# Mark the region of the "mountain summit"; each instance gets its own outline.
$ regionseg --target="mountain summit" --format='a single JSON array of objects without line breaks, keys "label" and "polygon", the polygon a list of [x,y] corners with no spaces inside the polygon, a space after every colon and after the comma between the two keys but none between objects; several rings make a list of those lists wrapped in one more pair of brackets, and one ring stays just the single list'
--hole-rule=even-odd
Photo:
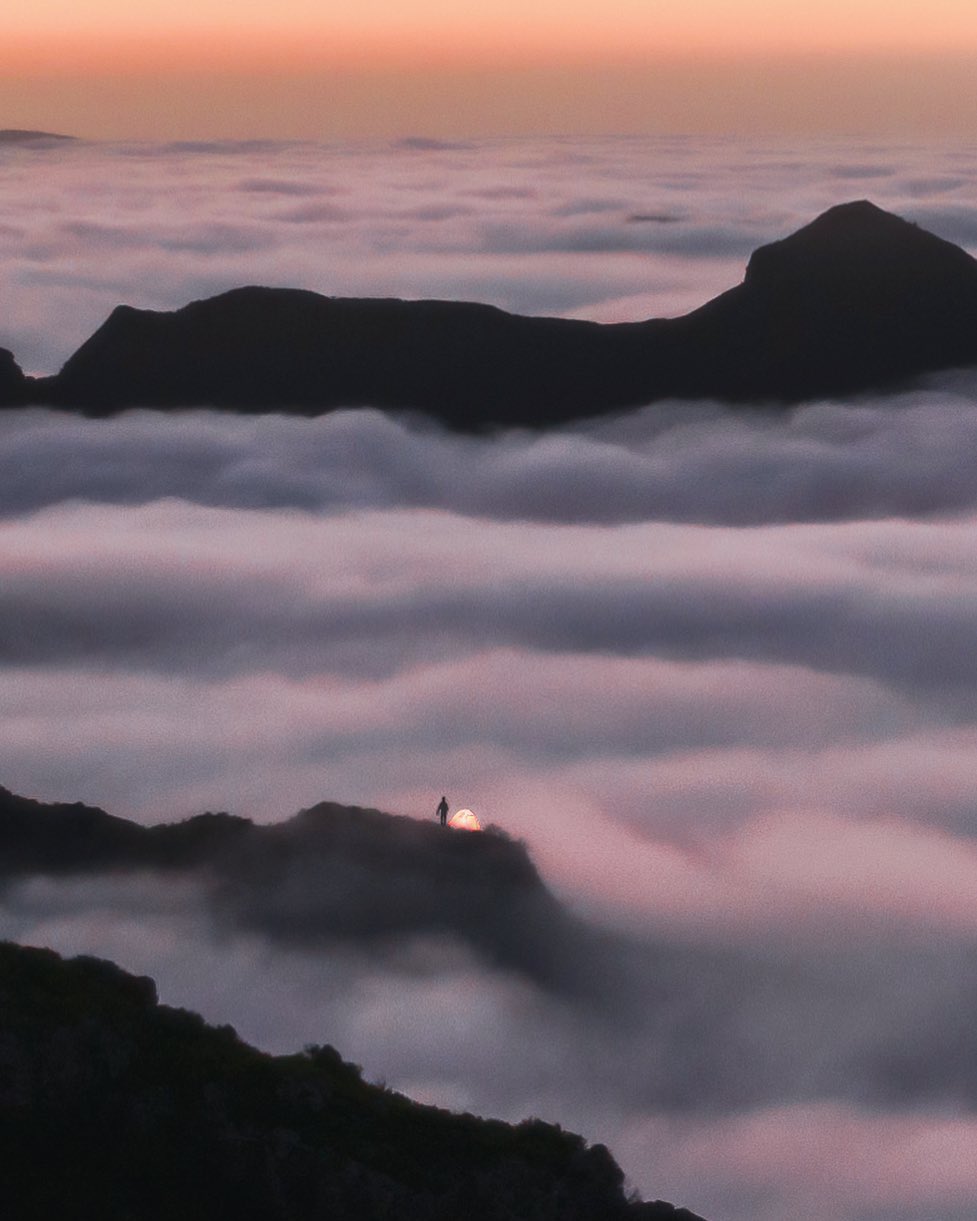
[{"label": "mountain summit", "polygon": [[929,285],[944,288],[973,281],[977,264],[964,250],[865,200],[835,206],[790,236],[760,248],[750,257],[744,282],[756,290],[797,290],[806,285],[808,289],[862,290],[917,291]]},{"label": "mountain summit", "polygon": [[492,307],[468,303],[334,298],[299,290],[247,286],[166,314],[120,306],[53,378],[22,381],[10,361],[0,373],[0,403],[37,402],[104,414],[130,407],[210,406],[243,412],[272,410],[316,414],[342,406],[420,410],[457,429],[515,425],[541,427],[666,398],[712,398],[733,402],[788,404],[820,396],[850,395],[903,385],[938,370],[977,364],[977,263],[965,251],[864,200],[834,207],[794,234],[755,251],[742,283],[685,317],[615,325],[516,316]]},{"label": "mountain summit", "polygon": [[709,393],[721,398],[790,402],[826,395],[854,394],[905,382],[927,372],[977,363],[977,262],[962,249],[864,200],[834,207],[791,236],[758,249],[750,258],[743,283],[677,323],[689,326],[691,344],[712,355],[702,380],[711,383]]}]

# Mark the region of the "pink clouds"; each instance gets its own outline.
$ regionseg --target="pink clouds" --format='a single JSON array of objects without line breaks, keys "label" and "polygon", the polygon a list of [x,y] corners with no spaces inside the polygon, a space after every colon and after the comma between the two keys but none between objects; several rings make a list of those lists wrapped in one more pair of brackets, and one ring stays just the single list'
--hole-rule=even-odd
[{"label": "pink clouds", "polygon": [[[554,795],[540,809],[582,802],[581,825],[609,820],[601,834],[622,856],[605,893],[638,871],[626,889],[644,912],[639,876],[662,877],[658,905],[671,885],[687,920],[752,923],[751,902],[778,878],[805,921],[844,908],[843,891],[872,917],[867,842],[899,843],[898,826],[919,827],[905,854],[937,850],[927,826],[969,832],[969,761],[973,748],[968,641],[977,638],[971,570],[973,523],[868,522],[738,529],[654,522],[615,527],[498,522],[418,509],[320,514],[219,509],[164,501],[120,512],[112,506],[66,505],[7,522],[2,529],[0,618],[11,672],[7,746],[32,791],[43,773],[30,761],[38,716],[55,736],[74,699],[94,706],[65,742],[64,767],[81,739],[96,771],[108,753],[153,751],[158,776],[175,766],[170,783],[152,785],[159,816],[170,784],[188,786],[178,804],[223,805],[236,790],[249,813],[281,815],[323,794],[309,787],[325,765],[352,801],[368,772],[372,789],[400,806],[434,774],[476,793],[503,785],[488,802],[543,849],[558,822],[523,811],[526,784]],[[828,852],[865,860],[849,879],[794,875],[791,862],[814,869],[813,843],[832,843],[845,829],[850,837]],[[137,791],[87,789],[85,796],[107,802],[147,800]],[[690,847],[730,866],[726,876],[682,855]],[[283,790],[293,795],[267,812],[254,792]],[[186,708],[206,727],[184,748]],[[23,684],[32,667],[56,677],[47,685]],[[903,906],[925,923],[924,901]],[[633,833],[646,845],[630,857]],[[773,925],[778,904],[764,900]]]},{"label": "pink clouds", "polygon": [[[456,943],[426,940],[392,963],[361,952],[307,957],[209,925],[200,883],[172,889],[149,880],[28,881],[2,894],[1,933],[114,956],[159,978],[165,1000],[197,1007],[275,1050],[331,1039],[375,1076],[439,1102],[520,1118],[534,1112],[610,1141],[636,1183],[720,1221],[964,1221],[977,1207],[972,1167],[977,860],[973,765],[977,741],[977,410],[970,376],[901,395],[805,406],[784,415],[673,403],[557,433],[454,438],[421,421],[350,411],[317,420],[136,413],[94,422],[36,410],[0,417],[0,784],[49,799],[84,799],[150,823],[218,807],[275,822],[325,797],[429,817],[440,791],[527,841],[546,881],[574,911],[601,922],[629,983],[598,1015],[477,964]],[[722,141],[514,141],[441,148],[422,140],[392,146],[78,146],[64,152],[5,152],[0,227],[7,343],[38,369],[58,362],[118,300],[164,307],[247,280],[292,283],[326,291],[475,297],[518,309],[617,318],[685,309],[739,279],[746,252],[848,195],[863,194],[970,240],[973,182],[967,150],[822,144],[799,150]]]},{"label": "pink clouds", "polygon": [[563,802],[559,793],[534,796],[549,817],[531,813],[524,823],[554,883],[595,911],[632,929],[648,924],[712,939],[805,939],[814,944],[824,937],[872,940],[896,936],[929,937],[936,933],[972,937],[977,929],[977,848],[944,831],[918,827],[893,817],[863,818],[856,822],[836,812],[789,808],[753,814],[729,833],[709,835],[693,828],[681,837],[628,834],[592,796],[587,802],[572,794]]},{"label": "pink clouds", "polygon": [[[828,1103],[814,1106],[776,1108],[693,1126],[668,1118],[652,1118],[619,1134],[632,1157],[645,1161],[648,1183],[668,1184],[668,1189],[704,1212],[723,1208],[724,1200],[740,1198],[757,1221],[780,1221],[786,1215],[818,1217],[822,1221],[846,1221],[854,1215],[878,1221],[891,1216],[966,1217],[977,1201],[977,1177],[973,1157],[977,1125],[971,1116],[947,1112],[897,1113],[885,1116]],[[710,1167],[710,1182],[704,1184],[697,1173],[702,1166]]]}]

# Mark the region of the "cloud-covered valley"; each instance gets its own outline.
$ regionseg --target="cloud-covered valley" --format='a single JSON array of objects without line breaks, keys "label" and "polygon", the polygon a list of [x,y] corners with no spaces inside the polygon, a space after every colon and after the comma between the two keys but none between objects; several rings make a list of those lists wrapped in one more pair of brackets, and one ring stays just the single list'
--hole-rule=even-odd
[{"label": "cloud-covered valley", "polygon": [[566,315],[615,321],[685,313],[739,281],[749,253],[758,245],[786,235],[834,203],[864,196],[966,246],[977,241],[973,158],[957,145],[814,141],[804,146],[717,139],[656,137],[623,139],[503,140],[448,145],[422,140],[352,144],[220,142],[163,145],[66,143],[0,147],[0,287],[4,304],[0,339],[30,372],[52,373],[118,303],[166,309],[249,282],[302,287],[333,295],[427,297],[483,301],[522,313]]},{"label": "cloud-covered valley", "polygon": [[[222,809],[274,824],[325,798],[430,819],[441,791],[526,843],[546,883],[572,917],[619,945],[627,984],[598,1010],[482,960],[454,938],[414,938],[394,954],[351,942],[323,953],[215,920],[205,879],[147,874],[10,880],[0,892],[0,934],[70,952],[98,952],[158,979],[163,1000],[196,1008],[274,1050],[331,1041],[372,1076],[429,1101],[517,1118],[533,1113],[608,1141],[636,1184],[717,1221],[961,1221],[976,1208],[977,996],[977,564],[977,391],[968,373],[894,395],[809,404],[786,413],[673,403],[542,435],[450,436],[423,419],[347,411],[316,419],[132,412],[101,422],[39,409],[0,415],[0,785],[45,800],[84,801],[147,824]],[[33,371],[52,370],[119,301],[164,308],[244,282],[275,282],[344,294],[470,297],[518,310],[614,320],[685,311],[738,281],[749,250],[860,194],[965,244],[973,241],[975,172],[968,149],[825,143],[803,149],[674,139],[377,146],[246,145],[0,149],[1,340]]]},{"label": "cloud-covered valley", "polygon": [[853,403],[823,402],[793,408],[789,413],[730,408],[704,403],[661,404],[618,417],[542,434],[515,431],[487,439],[446,434],[420,418],[394,418],[371,410],[341,411],[314,420],[284,416],[216,417],[206,412],[126,412],[108,429],[102,422],[37,409],[0,416],[0,516],[16,516],[69,499],[135,506],[170,497],[216,508],[299,509],[323,514],[398,507],[429,509],[503,520],[612,525],[651,519],[732,526],[958,513],[977,508],[977,474],[969,458],[977,439],[977,382],[971,374],[946,375],[929,388]]}]

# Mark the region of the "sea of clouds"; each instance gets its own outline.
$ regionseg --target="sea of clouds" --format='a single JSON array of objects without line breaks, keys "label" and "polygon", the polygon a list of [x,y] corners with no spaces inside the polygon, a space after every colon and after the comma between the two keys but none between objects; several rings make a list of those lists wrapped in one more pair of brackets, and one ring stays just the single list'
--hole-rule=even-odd
[{"label": "sea of clouds", "polygon": [[[354,947],[315,956],[214,927],[196,884],[155,879],[23,880],[0,895],[0,934],[72,952],[98,952],[157,978],[163,1000],[193,1007],[275,1051],[330,1041],[374,1078],[429,1101],[514,1118],[536,1113],[608,1142],[637,1186],[721,1221],[963,1221],[977,1210],[977,783],[977,374],[954,373],[907,391],[775,412],[669,402],[552,433],[453,437],[423,419],[360,410],[314,419],[132,411],[102,422],[39,409],[0,414],[0,784],[43,800],[82,800],[148,823],[218,808],[273,822],[326,798],[430,818],[441,792],[526,841],[547,883],[572,910],[640,944],[628,1004],[599,1014],[487,968],[456,944],[417,943],[397,961]],[[324,146],[298,144],[92,145],[0,149],[0,339],[31,372],[52,372],[119,302],[163,309],[243,283],[291,284],[332,294],[467,298],[526,312],[618,320],[684,312],[739,281],[751,249],[791,232],[829,205],[862,196],[977,250],[977,158],[970,147],[818,143],[797,147],[680,138]]]}]

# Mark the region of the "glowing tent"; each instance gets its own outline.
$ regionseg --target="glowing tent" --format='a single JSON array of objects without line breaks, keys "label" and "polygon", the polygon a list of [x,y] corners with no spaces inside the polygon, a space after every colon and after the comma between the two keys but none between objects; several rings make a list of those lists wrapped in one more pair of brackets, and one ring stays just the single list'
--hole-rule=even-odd
[{"label": "glowing tent", "polygon": [[452,828],[470,831],[481,831],[482,829],[479,821],[476,815],[469,809],[462,809],[455,812],[448,821],[448,826]]}]

